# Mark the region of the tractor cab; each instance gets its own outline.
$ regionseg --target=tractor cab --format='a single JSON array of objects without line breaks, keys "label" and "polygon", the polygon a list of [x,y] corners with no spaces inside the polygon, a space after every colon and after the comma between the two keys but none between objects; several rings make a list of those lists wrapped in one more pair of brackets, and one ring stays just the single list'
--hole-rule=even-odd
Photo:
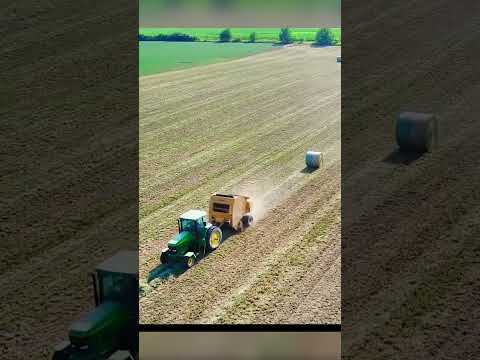
[{"label": "tractor cab", "polygon": [[82,316],[71,324],[69,332],[69,339],[58,346],[53,357],[54,360],[92,359],[115,359],[119,356],[127,353],[132,354],[138,353],[138,253],[134,251],[122,251],[100,264],[92,275],[95,304],[95,308]]},{"label": "tractor cab", "polygon": [[203,238],[205,234],[205,230],[207,225],[207,215],[205,211],[197,210],[191,210],[181,215],[178,221],[178,229],[179,234],[183,232],[188,232],[192,234],[198,238]]},{"label": "tractor cab", "polygon": [[133,251],[124,251],[118,253],[97,266],[95,274],[92,274],[93,285],[95,294],[96,305],[106,302],[117,302],[129,308],[138,302],[138,253]]}]

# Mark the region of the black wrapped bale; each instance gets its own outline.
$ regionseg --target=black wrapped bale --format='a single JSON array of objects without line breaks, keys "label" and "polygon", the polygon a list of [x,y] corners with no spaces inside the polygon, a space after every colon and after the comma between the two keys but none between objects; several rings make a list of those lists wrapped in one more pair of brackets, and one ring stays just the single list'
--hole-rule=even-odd
[{"label": "black wrapped bale", "polygon": [[412,152],[431,152],[437,143],[437,138],[438,126],[436,116],[432,114],[409,112],[404,112],[397,115],[396,128],[396,141],[401,151]]}]

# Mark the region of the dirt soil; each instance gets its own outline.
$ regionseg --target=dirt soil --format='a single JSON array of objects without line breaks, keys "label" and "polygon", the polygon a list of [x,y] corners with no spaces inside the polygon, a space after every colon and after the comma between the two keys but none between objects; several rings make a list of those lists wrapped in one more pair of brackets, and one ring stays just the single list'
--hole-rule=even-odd
[{"label": "dirt soil", "polygon": [[131,66],[137,59],[136,15],[138,5],[129,1],[76,3],[57,0],[36,3],[20,0],[2,7],[0,26],[3,34],[0,40],[0,115],[1,120],[0,183],[0,305],[0,358],[13,360],[35,359],[50,359],[56,345],[67,338],[70,324],[95,306],[90,273],[101,262],[121,249],[137,249],[136,172],[131,172],[137,165],[136,140],[138,92],[135,86],[138,76]]},{"label": "dirt soil", "polygon": [[[179,277],[150,282],[140,299],[140,322],[144,324],[173,323],[340,323],[340,97],[341,65],[335,61],[341,48],[315,48],[308,46],[294,46],[229,62],[140,78],[140,279],[145,280],[158,265],[160,252],[177,230],[176,218],[190,208],[207,209],[209,196],[214,192],[247,194],[253,197],[255,224],[242,233],[232,235],[215,251]],[[314,172],[306,171],[304,156],[309,148],[325,152],[325,166]]]}]

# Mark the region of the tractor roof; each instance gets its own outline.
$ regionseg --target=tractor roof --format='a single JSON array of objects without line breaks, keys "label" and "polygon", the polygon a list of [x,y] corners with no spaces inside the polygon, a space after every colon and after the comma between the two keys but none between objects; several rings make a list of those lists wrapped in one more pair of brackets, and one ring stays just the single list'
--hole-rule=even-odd
[{"label": "tractor roof", "polygon": [[138,261],[138,255],[139,255],[137,251],[120,251],[96,267],[97,271],[102,271],[107,272],[127,274],[138,275],[139,262]]},{"label": "tractor roof", "polygon": [[81,318],[72,323],[70,327],[70,337],[83,338],[91,336],[95,333],[100,332],[105,325],[105,323],[115,321],[114,319],[121,317],[125,317],[120,304],[111,302],[105,302],[88,313],[83,314]]},{"label": "tractor roof", "polygon": [[206,212],[202,210],[190,210],[180,216],[181,219],[193,220],[197,220],[202,217],[205,216],[206,216]]}]

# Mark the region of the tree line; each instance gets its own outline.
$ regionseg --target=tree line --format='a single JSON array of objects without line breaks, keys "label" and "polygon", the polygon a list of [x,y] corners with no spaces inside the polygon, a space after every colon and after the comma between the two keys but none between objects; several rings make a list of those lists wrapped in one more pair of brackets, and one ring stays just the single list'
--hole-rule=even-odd
[{"label": "tree line", "polygon": [[[201,40],[198,37],[182,33],[175,33],[171,34],[147,35],[139,34],[138,39],[140,41],[177,41],[192,42]],[[331,29],[326,28],[322,28],[317,31],[314,44],[322,46],[329,46],[337,44],[335,37]],[[295,42],[291,29],[287,27],[280,30],[278,39],[280,44],[290,44]],[[218,42],[241,42],[240,38],[233,39],[232,33],[230,29],[225,29],[220,32]],[[252,32],[249,36],[249,42],[254,44],[257,40],[257,36],[256,32]],[[305,40],[300,39],[296,41],[302,42]]]},{"label": "tree line", "polygon": [[190,42],[199,41],[199,38],[197,37],[186,34],[180,33],[174,33],[172,34],[166,34],[150,35],[146,35],[140,34],[138,38],[140,42],[141,41],[169,41]]}]

